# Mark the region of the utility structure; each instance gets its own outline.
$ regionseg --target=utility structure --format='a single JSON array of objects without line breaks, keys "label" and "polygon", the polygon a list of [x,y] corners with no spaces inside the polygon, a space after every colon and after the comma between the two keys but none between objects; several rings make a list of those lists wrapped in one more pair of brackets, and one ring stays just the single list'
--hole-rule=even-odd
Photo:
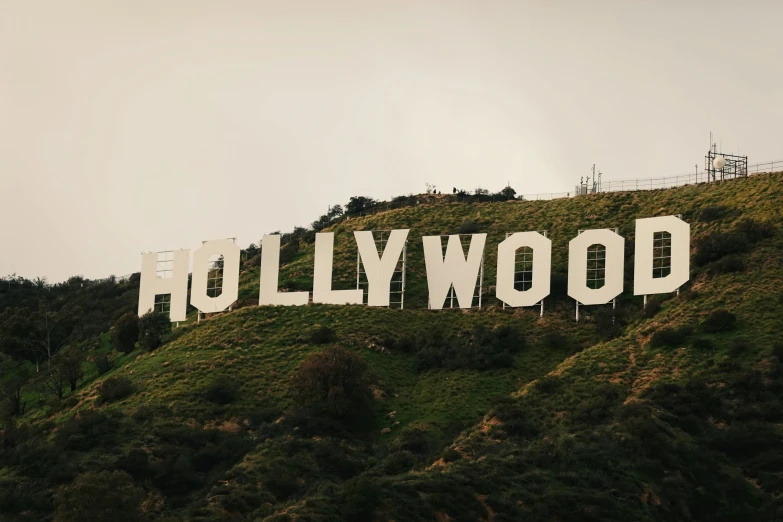
[{"label": "utility structure", "polygon": [[600,169],[596,176],[596,173],[595,164],[593,164],[592,171],[592,176],[580,177],[580,184],[575,187],[575,195],[581,195],[592,194],[601,192],[601,174]]},{"label": "utility structure", "polygon": [[707,182],[713,182],[742,177],[747,177],[748,157],[718,152],[717,144],[713,142],[712,133],[710,133],[710,147],[708,153],[705,157],[705,170],[707,174]]}]

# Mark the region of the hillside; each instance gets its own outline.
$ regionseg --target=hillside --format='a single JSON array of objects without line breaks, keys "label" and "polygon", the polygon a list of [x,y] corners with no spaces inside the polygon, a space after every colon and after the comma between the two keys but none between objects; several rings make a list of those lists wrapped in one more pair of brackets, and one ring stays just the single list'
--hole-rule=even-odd
[{"label": "hillside", "polygon": [[[99,284],[77,289],[9,289],[0,294],[0,350],[4,355],[3,385],[31,376],[20,391],[28,406],[23,415],[4,413],[0,442],[0,520],[77,520],[61,501],[75,491],[87,501],[107,495],[98,483],[91,489],[78,479],[94,472],[120,470],[133,481],[107,494],[138,506],[146,519],[177,521],[511,521],[778,520],[783,513],[783,373],[780,329],[783,324],[783,177],[781,173],[663,190],[599,194],[560,200],[465,204],[444,202],[403,208],[341,221],[325,230],[335,231],[335,288],[356,288],[356,251],[352,231],[409,228],[405,310],[377,309],[360,306],[250,307],[258,292],[258,258],[249,258],[241,271],[239,309],[174,329],[162,346],[151,352],[137,346],[129,355],[113,351],[108,328],[124,313],[135,309],[138,281]],[[456,234],[462,227],[488,233],[485,263],[485,301],[481,309],[429,311],[421,235]],[[632,296],[634,219],[680,213],[692,226],[691,280],[678,294],[656,297],[643,312],[641,297]],[[574,302],[565,295],[568,241],[581,229],[615,227],[626,240],[626,284],[612,321],[611,306],[585,307],[582,320],[574,322]],[[372,375],[372,399],[366,414],[341,420],[315,414],[293,399],[300,363],[331,345],[361,356]],[[488,289],[495,281],[496,246],[508,231],[546,230],[553,243],[552,290],[542,319],[534,309],[503,309]],[[82,330],[61,342],[77,346],[86,356],[76,391],[54,401],[28,363],[22,365],[25,318],[42,299]],[[314,245],[302,240],[280,269],[281,286],[294,290],[311,289]],[[105,401],[105,381],[127,376],[133,389]],[[93,361],[107,353],[112,367],[100,376]]]}]

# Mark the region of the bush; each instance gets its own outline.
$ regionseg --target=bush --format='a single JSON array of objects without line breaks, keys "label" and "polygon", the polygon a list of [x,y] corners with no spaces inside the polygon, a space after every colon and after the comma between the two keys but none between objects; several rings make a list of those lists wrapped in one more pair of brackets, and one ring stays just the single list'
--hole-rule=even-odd
[{"label": "bush", "polygon": [[115,376],[104,381],[98,386],[99,398],[99,402],[106,403],[120,400],[132,394],[134,390],[131,382],[127,377],[121,376]]},{"label": "bush", "polygon": [[763,239],[769,238],[773,236],[775,228],[771,223],[765,222],[758,222],[751,219],[744,219],[735,227],[735,231],[749,241],[753,243],[757,242]]},{"label": "bush", "polygon": [[748,351],[751,347],[750,343],[747,339],[741,338],[733,341],[729,348],[728,352],[731,357],[736,357]]},{"label": "bush", "polygon": [[97,370],[99,375],[103,375],[104,374],[111,369],[111,362],[106,354],[100,354],[95,356],[94,361]]},{"label": "bush", "polygon": [[712,351],[714,348],[714,343],[709,338],[703,337],[695,337],[691,342],[691,347],[701,350],[708,351]]},{"label": "bush", "polygon": [[746,268],[743,260],[739,255],[733,254],[719,259],[712,264],[710,271],[710,273],[716,274],[727,273],[733,273],[742,271]]},{"label": "bush", "polygon": [[474,369],[481,370],[513,366],[513,354],[523,349],[526,345],[526,338],[513,328],[505,326],[490,330],[483,326],[479,325],[471,332],[464,332],[459,335],[447,334],[438,329],[427,331],[422,337],[413,367],[418,371],[436,368],[443,368],[448,370],[463,369]]},{"label": "bush", "polygon": [[688,330],[681,328],[665,328],[655,332],[651,337],[649,343],[650,347],[662,347],[666,346],[671,347],[675,347],[681,345],[685,340],[688,334]]},{"label": "bush", "polygon": [[711,222],[722,218],[728,215],[730,209],[723,205],[716,205],[714,206],[710,206],[703,208],[698,217],[698,220],[702,222]]},{"label": "bush", "polygon": [[772,355],[778,358],[781,363],[783,363],[783,342],[776,342],[773,346],[772,351]]},{"label": "bush", "polygon": [[458,230],[458,234],[471,234],[478,233],[480,229],[479,225],[475,221],[467,220],[461,224]]},{"label": "bush", "polygon": [[171,323],[168,315],[160,312],[150,312],[139,318],[139,342],[141,346],[150,351],[159,347],[162,343],[165,336],[171,332]]},{"label": "bush", "polygon": [[236,381],[225,376],[221,376],[214,380],[207,388],[204,393],[204,397],[207,401],[222,405],[228,404],[235,401],[239,396],[239,385]]},{"label": "bush", "polygon": [[134,348],[135,344],[139,338],[139,318],[130,311],[120,317],[113,325],[110,332],[111,336],[112,344],[115,350],[125,353],[130,353]]},{"label": "bush", "polygon": [[367,413],[373,396],[370,384],[370,375],[366,364],[360,356],[339,347],[331,347],[320,353],[313,353],[297,368],[292,377],[294,395],[297,401],[339,419],[352,417],[359,418]]},{"label": "bush", "polygon": [[723,309],[719,309],[712,312],[708,318],[702,323],[702,329],[708,333],[719,333],[733,330],[736,326],[736,316],[732,313]]},{"label": "bush", "polygon": [[102,522],[108,520],[115,522],[132,522],[144,520],[140,508],[141,503],[144,498],[144,491],[135,485],[131,476],[123,471],[102,471],[100,472],[87,472],[78,476],[71,484],[60,487],[55,497],[55,522]]},{"label": "bush", "polygon": [[696,252],[693,258],[695,266],[702,266],[728,255],[746,252],[750,246],[748,239],[734,232],[716,232],[707,235],[696,242]]},{"label": "bush", "polygon": [[319,326],[311,332],[310,339],[311,344],[317,344],[315,345],[325,344],[336,341],[336,335],[334,331],[330,328],[326,326]]}]

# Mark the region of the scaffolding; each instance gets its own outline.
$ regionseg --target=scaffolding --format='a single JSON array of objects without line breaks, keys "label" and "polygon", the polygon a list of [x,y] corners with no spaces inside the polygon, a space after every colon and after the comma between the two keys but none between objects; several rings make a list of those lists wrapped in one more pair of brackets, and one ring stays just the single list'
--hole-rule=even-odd
[{"label": "scaffolding", "polygon": [[[390,284],[389,301],[389,308],[404,309],[404,299],[406,276],[407,240],[406,238],[400,257],[393,272]],[[362,290],[363,294],[362,301],[365,305],[368,301],[368,294],[369,282],[362,262],[360,253],[357,251],[357,284],[356,288]],[[382,258],[385,249],[392,231],[390,230],[371,230],[379,258]]]},{"label": "scaffolding", "polygon": [[[532,286],[532,280],[534,267],[533,263],[534,257],[533,249],[529,247],[521,247],[515,253],[514,278],[514,286],[515,290],[524,291],[529,290]],[[543,317],[544,309],[544,298],[535,306],[540,306],[540,317]],[[547,230],[538,230],[537,232],[547,238]],[[504,309],[512,307],[503,302],[502,307]],[[506,232],[505,237],[507,238],[514,234]]]},{"label": "scaffolding", "polygon": [[[713,143],[705,158],[705,170],[707,173],[707,182],[713,182],[742,177],[747,177],[748,171],[748,157],[744,156],[729,154],[724,154],[717,151],[717,144]],[[724,166],[718,170],[715,165],[715,159],[723,158],[725,162]]]}]

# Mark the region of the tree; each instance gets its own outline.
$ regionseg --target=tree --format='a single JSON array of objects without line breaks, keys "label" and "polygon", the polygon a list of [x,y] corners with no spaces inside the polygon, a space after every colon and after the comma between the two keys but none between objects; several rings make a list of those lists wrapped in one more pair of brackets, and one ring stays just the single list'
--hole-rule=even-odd
[{"label": "tree", "polygon": [[71,484],[65,485],[60,487],[55,497],[55,522],[101,522],[110,520],[114,522],[134,522],[143,520],[140,506],[144,496],[143,490],[135,485],[131,476],[125,471],[114,471],[86,472],[76,477]]},{"label": "tree", "polygon": [[34,316],[32,320],[31,330],[26,344],[27,348],[26,350],[34,355],[36,362],[36,372],[39,371],[41,360],[45,360],[47,364],[48,369],[51,365],[51,360],[57,352],[71,340],[71,334],[65,334],[60,324],[60,316],[49,310],[45,304],[41,304],[38,311]]},{"label": "tree", "polygon": [[139,318],[133,312],[128,312],[120,317],[115,323],[111,329],[112,344],[116,350],[125,353],[130,353],[134,348],[135,344],[139,338]]},{"label": "tree", "polygon": [[82,363],[83,357],[81,350],[77,347],[73,346],[61,354],[54,364],[48,369],[44,384],[46,388],[61,400],[64,396],[66,385],[69,385],[71,393],[75,391],[78,381],[83,375]]},{"label": "tree", "polygon": [[159,347],[162,343],[163,337],[171,331],[171,323],[168,315],[161,312],[153,311],[142,316],[138,321],[139,333],[139,341],[140,345],[150,351]]},{"label": "tree", "polygon": [[516,193],[516,191],[510,186],[508,186],[501,190],[501,194],[507,198],[508,200],[512,200],[515,199]]},{"label": "tree", "polygon": [[295,371],[293,378],[294,396],[302,404],[319,409],[336,418],[345,418],[351,416],[358,418],[367,413],[373,395],[370,386],[370,378],[367,365],[359,355],[339,347],[329,347],[324,352],[311,354]]},{"label": "tree", "polygon": [[68,382],[71,392],[74,392],[78,384],[78,380],[82,378],[83,374],[83,370],[82,366],[83,356],[82,352],[77,346],[73,346],[66,351],[63,356],[58,365],[61,367],[65,380]]},{"label": "tree", "polygon": [[351,197],[348,203],[345,208],[345,214],[352,215],[359,214],[366,211],[378,203],[374,199],[361,196],[357,197]]},{"label": "tree", "polygon": [[0,403],[0,410],[5,410],[11,416],[16,416],[20,417],[24,414],[26,407],[26,403],[22,397],[22,392],[30,376],[29,367],[24,363],[20,363],[7,356],[0,359]]}]

